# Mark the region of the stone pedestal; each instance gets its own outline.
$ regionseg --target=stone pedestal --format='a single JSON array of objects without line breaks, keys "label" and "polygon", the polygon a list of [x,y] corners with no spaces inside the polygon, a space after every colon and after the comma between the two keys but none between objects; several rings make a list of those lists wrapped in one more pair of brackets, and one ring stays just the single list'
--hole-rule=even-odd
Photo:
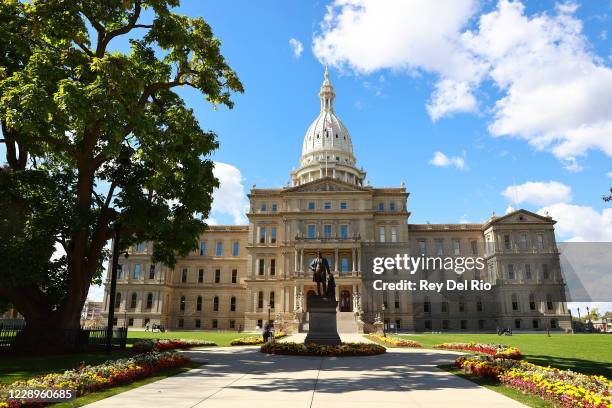
[{"label": "stone pedestal", "polygon": [[378,320],[377,320],[373,323],[374,329],[374,333],[381,336],[384,336],[384,324],[382,321]]},{"label": "stone pedestal", "polygon": [[341,341],[337,331],[336,310],[338,303],[336,300],[313,296],[308,299],[309,313],[309,330],[305,340],[305,344],[314,343],[318,344],[339,345]]}]

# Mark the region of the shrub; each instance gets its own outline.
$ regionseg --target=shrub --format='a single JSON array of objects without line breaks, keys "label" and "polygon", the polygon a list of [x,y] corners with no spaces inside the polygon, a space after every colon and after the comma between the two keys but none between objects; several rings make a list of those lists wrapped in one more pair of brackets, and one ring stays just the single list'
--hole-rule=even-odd
[{"label": "shrub", "polygon": [[418,342],[409,340],[403,340],[395,338],[388,337],[375,334],[370,334],[369,337],[379,342],[395,347],[401,347],[418,348],[422,347]]},{"label": "shrub", "polygon": [[165,339],[157,340],[141,340],[133,344],[133,349],[139,352],[160,351],[164,351],[176,349],[182,349],[194,347],[211,346],[217,346],[216,343],[209,341],[193,340],[173,339],[169,340]]},{"label": "shrub", "polygon": [[519,349],[516,347],[499,344],[486,344],[471,342],[469,343],[445,343],[432,346],[437,349],[441,349],[463,351],[468,351],[485,354],[498,358],[513,359],[517,360],[523,358],[523,356]]},{"label": "shrub", "polygon": [[367,356],[383,354],[387,351],[383,346],[371,343],[343,343],[339,345],[326,345],[310,343],[310,344],[272,342],[262,345],[260,351],[269,354],[291,355],[310,356],[328,356],[332,357],[355,356]]},{"label": "shrub", "polygon": [[[248,337],[240,338],[232,340],[230,343],[231,346],[255,345],[260,345],[264,343],[263,336],[250,336]],[[281,331],[277,333],[275,333],[274,339],[279,339],[288,335]]]}]

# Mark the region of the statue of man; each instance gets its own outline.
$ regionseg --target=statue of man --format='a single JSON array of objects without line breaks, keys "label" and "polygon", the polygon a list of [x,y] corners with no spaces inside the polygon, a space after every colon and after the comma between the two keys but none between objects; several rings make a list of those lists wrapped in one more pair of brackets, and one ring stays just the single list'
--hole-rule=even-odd
[{"label": "statue of man", "polygon": [[317,293],[319,297],[320,297],[326,294],[326,286],[327,276],[330,270],[329,265],[326,259],[322,257],[320,249],[317,253],[317,257],[311,262],[310,268],[313,272],[313,282],[316,282],[317,286]]},{"label": "statue of man", "polygon": [[336,300],[335,293],[336,285],[334,276],[332,272],[329,272],[327,282],[326,298]]}]

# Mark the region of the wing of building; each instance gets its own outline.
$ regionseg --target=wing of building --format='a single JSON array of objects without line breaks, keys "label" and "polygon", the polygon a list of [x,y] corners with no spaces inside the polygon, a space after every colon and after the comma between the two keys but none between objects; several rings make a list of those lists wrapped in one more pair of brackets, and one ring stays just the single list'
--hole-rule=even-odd
[{"label": "wing of building", "polygon": [[[289,331],[308,330],[308,295],[316,289],[308,266],[319,249],[336,277],[336,296],[339,301],[338,326],[341,332],[368,331],[377,316],[384,320],[387,328],[404,331],[493,331],[502,327],[517,330],[569,330],[570,318],[565,301],[565,289],[554,232],[554,219],[519,209],[500,217],[492,216],[485,224],[410,224],[407,187],[372,187],[365,181],[366,173],[357,164],[349,131],[334,111],[335,94],[327,68],[320,92],[320,112],[305,133],[299,167],[291,173],[292,184],[283,188],[265,189],[253,187],[250,192],[249,226],[212,226],[200,236],[198,249],[171,268],[151,262],[152,244],[144,243],[131,248],[129,258],[121,257],[115,305],[116,324],[140,327],[156,323],[171,329],[200,330],[251,330],[269,321]],[[460,276],[445,269],[420,271],[416,276],[397,270],[379,276],[372,272],[374,257],[394,257],[397,253],[414,256],[482,257],[486,267],[481,270],[468,270]],[[376,291],[372,284],[378,279],[389,281],[415,280],[456,281],[473,280],[492,285],[489,291]],[[103,311],[108,312],[108,284]]]}]

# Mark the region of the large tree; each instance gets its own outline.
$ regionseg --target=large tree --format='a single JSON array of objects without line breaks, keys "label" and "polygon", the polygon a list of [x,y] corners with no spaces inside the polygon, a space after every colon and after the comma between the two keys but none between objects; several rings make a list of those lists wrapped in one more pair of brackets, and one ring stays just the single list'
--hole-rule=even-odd
[{"label": "large tree", "polygon": [[[7,161],[0,172],[0,267],[0,298],[12,303],[28,321],[19,343],[25,348],[56,347],[78,331],[80,312],[92,281],[99,279],[107,242],[113,235],[113,223],[120,223],[125,237],[120,243],[122,249],[137,241],[154,241],[153,260],[173,266],[176,257],[193,250],[211,206],[213,188],[218,185],[209,155],[218,146],[214,132],[202,130],[192,111],[177,92],[178,87],[197,89],[210,104],[232,106],[231,93],[243,91],[240,81],[220,53],[220,43],[204,19],[187,17],[173,12],[179,0],[0,0],[0,120]],[[56,246],[62,246],[66,256],[53,256]],[[129,52],[119,52],[120,44],[129,46]]]}]

